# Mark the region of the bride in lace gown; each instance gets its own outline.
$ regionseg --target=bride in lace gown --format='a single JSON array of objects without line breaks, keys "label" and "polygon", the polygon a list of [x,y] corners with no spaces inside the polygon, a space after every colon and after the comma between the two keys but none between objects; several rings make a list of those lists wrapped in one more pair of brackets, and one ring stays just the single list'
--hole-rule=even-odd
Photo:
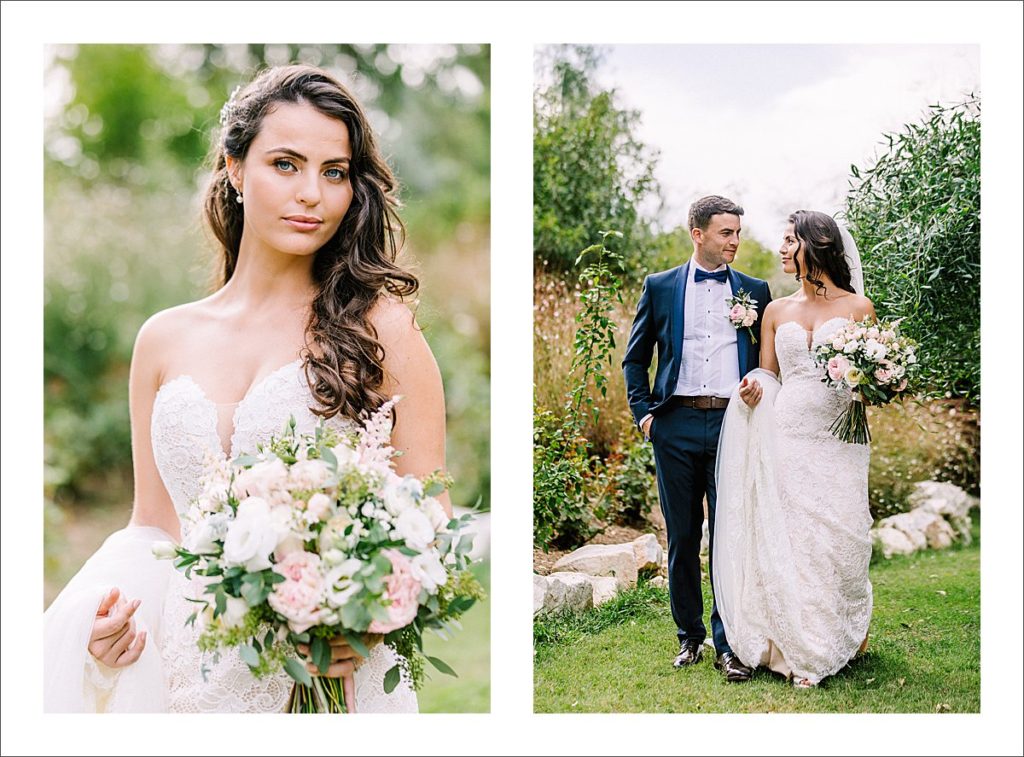
[{"label": "bride in lace gown", "polygon": [[859,261],[852,239],[827,214],[799,210],[791,216],[780,253],[785,273],[795,273],[802,286],[795,294],[771,302],[763,315],[760,369],[748,375],[735,392],[724,422],[718,461],[718,505],[713,573],[720,612],[734,651],[747,666],[766,666],[793,679],[794,685],[806,688],[841,670],[866,643],[873,600],[868,568],[871,553],[868,484],[869,445],[848,444],[833,436],[829,428],[851,400],[822,382],[822,370],[813,360],[813,349],[849,320],[875,315],[871,301],[864,297]]},{"label": "bride in lace gown", "polygon": [[[417,278],[395,263],[402,228],[396,213],[395,183],[358,101],[328,73],[306,65],[267,69],[231,99],[221,112],[221,131],[213,152],[214,170],[204,200],[205,217],[224,254],[222,286],[208,298],[156,314],[141,329],[134,349],[129,385],[135,494],[130,525],[112,535],[59,595],[44,615],[44,704],[47,711],[279,712],[285,707],[293,682],[284,672],[256,679],[236,652],[203,655],[196,647],[197,630],[185,623],[202,588],[150,554],[153,541],[186,539],[180,518],[199,489],[203,467],[209,456],[232,458],[274,435],[294,416],[299,433],[311,431],[320,417],[340,428],[394,395],[401,395],[392,432],[398,474],[423,475],[444,467],[444,399],[438,367],[403,298],[418,290]],[[404,678],[391,694],[384,694],[383,675],[396,663],[391,649],[378,643],[365,661],[341,639],[332,642],[332,662],[326,675],[345,679],[346,698],[356,712],[408,712],[417,710],[416,694]]]}]

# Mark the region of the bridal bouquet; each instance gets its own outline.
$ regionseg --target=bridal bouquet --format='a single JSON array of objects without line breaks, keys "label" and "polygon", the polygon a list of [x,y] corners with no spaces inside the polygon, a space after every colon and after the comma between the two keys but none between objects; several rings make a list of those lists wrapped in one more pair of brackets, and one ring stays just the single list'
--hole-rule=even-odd
[{"label": "bridal bouquet", "polygon": [[331,665],[330,639],[341,636],[364,658],[370,655],[363,634],[378,634],[401,660],[386,673],[383,686],[390,694],[404,675],[416,688],[422,681],[425,659],[443,673],[455,674],[443,661],[423,655],[422,634],[428,628],[445,636],[483,591],[468,567],[473,535],[464,532],[471,516],[451,520],[436,497],[448,487],[448,478],[437,473],[422,480],[394,473],[390,437],[391,400],[357,427],[339,432],[320,423],[312,434],[296,435],[294,418],[265,445],[230,462],[209,459],[201,493],[187,512],[182,545],[163,543],[153,548],[157,556],[169,559],[188,576],[202,576],[206,591],[188,622],[200,624],[199,648],[207,652],[233,646],[257,677],[283,668],[295,681],[288,709],[293,712],[345,712],[346,708],[341,679],[310,675],[295,647],[303,643],[321,674]]},{"label": "bridal bouquet", "polygon": [[851,392],[852,400],[849,406],[836,420],[830,429],[835,436],[846,442],[864,444],[871,440],[864,401],[881,406],[904,394],[917,369],[916,341],[899,334],[899,321],[888,323],[874,323],[867,317],[858,322],[852,320],[816,349],[814,357],[824,370],[823,382],[840,390]]}]

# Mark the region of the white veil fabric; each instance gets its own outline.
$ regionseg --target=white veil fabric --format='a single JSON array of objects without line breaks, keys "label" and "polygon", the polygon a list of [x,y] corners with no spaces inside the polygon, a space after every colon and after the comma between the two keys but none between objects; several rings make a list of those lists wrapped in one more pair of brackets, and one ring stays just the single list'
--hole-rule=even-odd
[{"label": "white veil fabric", "polygon": [[763,387],[762,398],[752,410],[739,397],[738,387],[734,390],[723,421],[716,465],[717,498],[712,567],[716,602],[731,648],[745,664],[755,667],[769,664],[773,651],[770,641],[781,642],[780,633],[791,640],[798,636],[800,603],[793,594],[791,576],[785,574],[792,563],[791,538],[782,512],[775,473],[776,455],[774,401],[782,385],[773,372],[758,368],[746,375],[748,379],[757,379]]},{"label": "white veil fabric", "polygon": [[838,225],[844,248],[844,253],[850,269],[851,275],[851,282],[857,295],[861,295],[865,294],[863,271],[861,260],[857,246],[849,230],[843,225]]},{"label": "white veil fabric", "polygon": [[[157,560],[150,551],[154,541],[173,540],[164,530],[154,527],[130,526],[112,534],[81,568],[44,613],[43,652],[44,712],[163,712],[167,710],[167,686],[160,650],[160,628],[168,582],[176,572],[170,560]],[[123,599],[142,601],[134,616],[137,631],[147,631],[146,645],[138,661],[123,668],[112,669],[95,660],[86,648],[100,601],[115,585],[119,588]]]}]

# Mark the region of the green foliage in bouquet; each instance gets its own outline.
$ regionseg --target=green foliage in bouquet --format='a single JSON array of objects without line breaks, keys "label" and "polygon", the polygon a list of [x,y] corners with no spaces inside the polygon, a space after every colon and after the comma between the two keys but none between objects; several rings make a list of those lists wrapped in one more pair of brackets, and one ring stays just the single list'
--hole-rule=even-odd
[{"label": "green foliage in bouquet", "polygon": [[[231,565],[225,558],[228,525],[202,549],[168,544],[166,556],[189,577],[194,573],[205,578],[204,598],[190,599],[198,606],[187,622],[203,621],[197,644],[206,652],[234,646],[255,676],[263,676],[283,668],[297,683],[289,704],[293,711],[345,711],[340,681],[311,675],[295,653],[299,644],[308,645],[312,661],[323,675],[331,665],[330,639],[341,636],[364,659],[371,654],[363,634],[372,633],[377,622],[384,643],[397,652],[399,661],[385,675],[384,688],[390,694],[404,676],[417,689],[424,680],[424,659],[444,674],[456,675],[448,664],[423,652],[422,634],[428,629],[446,638],[459,627],[459,618],[485,594],[470,567],[473,535],[464,532],[473,517],[470,513],[438,525],[428,549],[436,549],[437,569],[443,573],[436,586],[414,583],[419,596],[399,627],[390,613],[389,578],[397,568],[396,554],[410,560],[422,554],[379,519],[392,520],[384,511],[396,495],[387,493],[389,485],[412,486],[402,495],[444,514],[434,498],[449,488],[452,479],[438,470],[421,481],[390,475],[390,401],[359,426],[338,430],[319,423],[313,434],[298,435],[293,417],[281,434],[234,460],[224,490],[216,488],[216,468],[208,476],[213,481],[195,501],[190,517],[198,524],[210,516],[236,518],[244,505],[236,490],[239,477],[257,466],[278,465],[278,476],[304,461],[320,461],[319,471],[330,473],[308,489],[288,483],[291,513],[307,514],[299,555],[327,567],[353,564],[325,585],[325,591],[340,590],[346,597],[330,611],[315,598],[319,614],[296,627],[281,605],[273,604],[276,587],[288,579],[276,566]],[[320,497],[319,507],[329,506],[328,515],[309,516],[315,497]],[[296,525],[289,525],[289,539],[294,537]]]}]

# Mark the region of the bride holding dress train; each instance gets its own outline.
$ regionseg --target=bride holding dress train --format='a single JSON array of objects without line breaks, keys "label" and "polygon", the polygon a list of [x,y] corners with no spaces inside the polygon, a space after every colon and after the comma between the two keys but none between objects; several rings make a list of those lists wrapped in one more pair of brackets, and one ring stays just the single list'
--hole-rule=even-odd
[{"label": "bride holding dress train", "polygon": [[864,296],[859,257],[853,240],[829,215],[799,210],[790,217],[781,252],[784,272],[795,273],[802,286],[795,294],[770,302],[763,316],[760,365],[736,388],[724,421],[717,462],[718,502],[713,573],[719,610],[734,652],[750,667],[766,666],[792,679],[796,687],[810,687],[842,669],[866,643],[873,593],[867,572],[871,554],[868,484],[869,446],[842,442],[829,429],[851,398],[822,383],[822,369],[814,361],[812,349],[849,321],[875,315],[871,302]]}]

